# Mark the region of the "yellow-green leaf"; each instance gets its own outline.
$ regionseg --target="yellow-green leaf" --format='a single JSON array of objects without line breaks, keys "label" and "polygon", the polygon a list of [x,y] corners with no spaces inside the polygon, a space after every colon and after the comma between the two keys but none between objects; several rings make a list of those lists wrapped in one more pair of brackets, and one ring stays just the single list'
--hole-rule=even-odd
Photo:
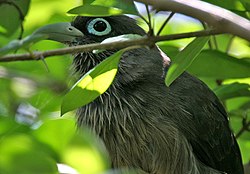
[{"label": "yellow-green leaf", "polygon": [[107,58],[98,65],[93,69],[91,70],[81,78],[65,96],[62,103],[61,109],[61,113],[62,115],[67,112],[73,110],[77,108],[85,105],[91,102],[106,91],[109,87],[113,81],[117,72],[118,66],[120,59],[121,56],[125,50],[125,49],[119,51]]}]

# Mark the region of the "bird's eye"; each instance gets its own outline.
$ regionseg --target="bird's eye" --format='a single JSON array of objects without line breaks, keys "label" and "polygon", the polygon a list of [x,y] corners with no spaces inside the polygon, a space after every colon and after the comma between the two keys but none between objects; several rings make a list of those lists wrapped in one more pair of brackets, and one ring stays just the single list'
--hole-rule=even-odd
[{"label": "bird's eye", "polygon": [[111,27],[109,23],[109,22],[102,18],[96,18],[92,20],[88,23],[87,28],[88,32],[95,35],[100,36],[106,35],[110,33],[111,31]]}]

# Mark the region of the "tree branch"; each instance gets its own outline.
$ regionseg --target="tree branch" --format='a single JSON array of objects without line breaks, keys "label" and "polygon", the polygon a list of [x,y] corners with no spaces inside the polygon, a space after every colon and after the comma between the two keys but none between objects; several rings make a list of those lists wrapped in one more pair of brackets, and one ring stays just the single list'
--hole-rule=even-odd
[{"label": "tree branch", "polygon": [[159,10],[170,11],[180,13],[199,19],[199,20],[207,22],[207,23],[223,33],[229,33],[238,36],[247,40],[250,41],[250,21],[233,13],[228,10],[222,8],[205,2],[204,1],[190,0],[136,0],[136,1],[151,5],[156,9]]},{"label": "tree branch", "polygon": [[143,38],[119,42],[121,41],[115,42],[102,44],[98,43],[94,44],[81,45],[72,47],[58,49],[41,52],[34,52],[31,54],[17,54],[9,55],[2,57],[0,57],[0,62],[22,61],[27,60],[39,60],[52,56],[69,54],[81,52],[88,52],[93,50],[104,49],[111,49],[124,48],[130,46],[137,45],[150,46],[155,43],[157,42],[171,40],[172,40],[195,37],[199,37],[212,35],[223,34],[222,32],[214,29],[210,30],[206,30],[194,32],[185,33],[168,35],[162,36],[157,36],[143,37]]}]

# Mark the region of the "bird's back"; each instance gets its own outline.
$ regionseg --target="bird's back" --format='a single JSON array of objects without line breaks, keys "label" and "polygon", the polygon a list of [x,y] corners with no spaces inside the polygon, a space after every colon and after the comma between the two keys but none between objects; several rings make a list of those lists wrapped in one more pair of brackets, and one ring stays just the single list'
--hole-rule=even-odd
[{"label": "bird's back", "polygon": [[[184,73],[173,83],[169,90],[173,90],[169,94],[175,96],[177,103],[175,104],[184,110],[188,114],[179,114],[179,119],[175,120],[179,127],[179,128],[187,138],[189,142],[192,146],[194,154],[200,161],[206,165],[218,170],[226,172],[230,174],[244,174],[243,169],[241,156],[239,148],[234,136],[229,127],[229,124],[227,114],[224,108],[214,93],[202,82],[198,79],[192,76],[187,73]],[[183,121],[186,124],[178,124]]]},{"label": "bird's back", "polygon": [[[201,173],[208,174],[215,174],[221,171],[231,174],[243,174],[242,163],[239,148],[229,128],[227,117],[225,110],[211,90],[203,83],[194,77],[186,73],[182,74],[170,87],[165,87],[164,78],[162,74],[152,71],[152,72],[129,83],[124,82],[123,86],[118,86],[122,74],[118,74],[114,83],[107,92],[94,102],[85,107],[80,109],[78,121],[79,124],[87,124],[95,130],[103,140],[110,154],[112,162],[114,167],[119,168],[125,166],[139,168],[149,173],[159,173],[176,174],[188,172],[191,174]],[[146,51],[145,55],[153,54]]]}]

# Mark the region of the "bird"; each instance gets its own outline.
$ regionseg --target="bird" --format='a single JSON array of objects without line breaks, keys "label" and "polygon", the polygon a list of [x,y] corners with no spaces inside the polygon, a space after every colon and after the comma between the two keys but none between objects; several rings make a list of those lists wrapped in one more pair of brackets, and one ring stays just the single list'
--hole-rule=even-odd
[{"label": "bird", "polygon": [[[113,82],[107,91],[90,103],[79,108],[76,113],[77,122],[78,128],[87,127],[93,131],[103,142],[108,152],[111,162],[112,168],[117,169],[121,168],[136,169],[137,173],[163,174],[243,174],[243,170],[241,154],[236,140],[230,128],[227,113],[222,104],[217,97],[207,85],[202,81],[186,72],[182,73],[169,87],[166,86],[164,80],[169,68],[171,64],[163,58],[160,50],[155,46],[149,49],[147,48],[138,48],[127,51],[122,55],[119,65],[117,74]],[[72,21],[71,25],[82,32],[83,36],[76,39],[69,46],[81,45],[95,43],[100,43],[110,38],[128,34],[133,34],[144,36],[147,34],[136,22],[135,20],[125,15],[115,15],[117,16],[96,17],[78,16]],[[117,48],[96,53],[91,52],[82,52],[74,54],[73,65],[75,72],[81,77],[86,73],[118,50]]]}]

